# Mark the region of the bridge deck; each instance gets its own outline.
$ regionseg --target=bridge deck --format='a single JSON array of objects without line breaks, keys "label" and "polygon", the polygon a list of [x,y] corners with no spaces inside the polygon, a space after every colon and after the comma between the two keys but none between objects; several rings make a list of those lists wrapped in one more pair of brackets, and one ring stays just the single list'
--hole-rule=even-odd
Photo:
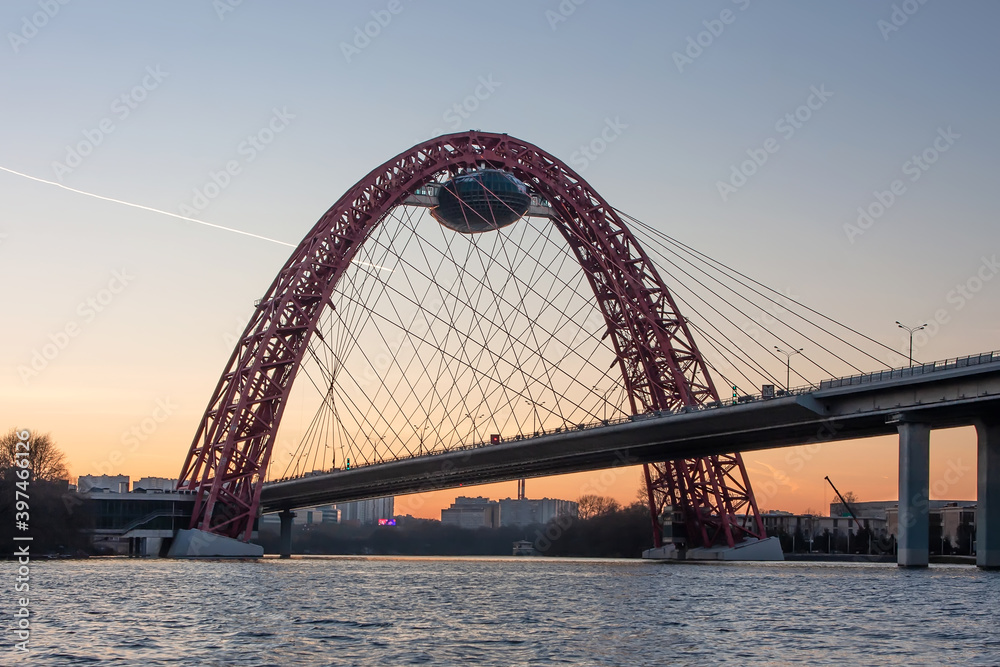
[{"label": "bridge deck", "polygon": [[458,486],[602,469],[658,461],[893,434],[900,418],[925,422],[936,428],[968,425],[984,414],[1000,411],[1000,353],[995,352],[923,366],[826,381],[818,389],[810,388],[775,398],[745,397],[710,408],[673,414],[645,415],[628,420],[423,456],[269,483],[263,488],[261,505],[264,512],[374,497],[404,494]]}]

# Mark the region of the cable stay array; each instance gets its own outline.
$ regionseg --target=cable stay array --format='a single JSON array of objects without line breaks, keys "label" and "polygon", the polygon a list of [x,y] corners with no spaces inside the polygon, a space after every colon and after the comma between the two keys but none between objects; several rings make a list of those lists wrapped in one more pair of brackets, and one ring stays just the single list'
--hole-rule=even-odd
[{"label": "cable stay array", "polygon": [[[472,446],[497,436],[510,440],[628,418],[632,412],[613,341],[595,297],[593,287],[562,230],[548,217],[533,214],[485,233],[458,233],[440,223],[428,206],[399,205],[386,214],[364,242],[337,285],[298,371],[306,380],[295,383],[272,457],[272,480],[374,464]],[[617,209],[666,283],[695,336],[721,397],[757,394],[770,387],[776,394],[825,379],[906,364],[905,355],[690,246]]]}]

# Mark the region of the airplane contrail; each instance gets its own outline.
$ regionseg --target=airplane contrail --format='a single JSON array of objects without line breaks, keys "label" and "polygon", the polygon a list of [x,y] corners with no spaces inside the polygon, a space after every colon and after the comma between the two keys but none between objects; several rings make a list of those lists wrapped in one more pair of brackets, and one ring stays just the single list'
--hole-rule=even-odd
[{"label": "airplane contrail", "polygon": [[158,209],[72,188],[57,182],[47,180],[0,166],[0,170],[38,182],[54,186],[75,193],[86,196],[164,215],[206,226],[254,238],[289,247],[296,247],[296,245],[261,235],[188,217]]},{"label": "airplane contrail", "polygon": [[[105,196],[73,188],[60,183],[40,178],[1,166],[0,170],[34,181],[54,186],[71,192],[90,197],[164,215],[205,226],[246,236],[288,247],[297,247],[297,245],[261,235],[180,215],[166,211]],[[392,272],[390,268],[358,260],[356,263],[372,267],[380,270]]]}]

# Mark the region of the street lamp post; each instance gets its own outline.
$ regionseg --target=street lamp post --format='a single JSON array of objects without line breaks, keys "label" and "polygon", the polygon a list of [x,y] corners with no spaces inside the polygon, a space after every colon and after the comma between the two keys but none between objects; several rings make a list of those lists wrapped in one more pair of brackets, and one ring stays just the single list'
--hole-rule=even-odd
[{"label": "street lamp post", "polygon": [[916,327],[909,327],[900,323],[899,321],[896,321],[897,326],[909,332],[909,367],[913,367],[913,336],[914,332],[924,329],[927,325],[926,323]]},{"label": "street lamp post", "polygon": [[786,351],[776,346],[775,345],[775,350],[786,356],[786,379],[785,392],[788,393],[790,385],[790,360],[792,356],[802,353],[803,349],[801,348],[790,351]]},{"label": "street lamp post", "polygon": [[[419,435],[419,455],[423,456],[424,445],[424,441],[425,433],[427,426],[427,421],[426,419],[421,429]],[[416,429],[418,425],[413,424],[414,429]]]},{"label": "street lamp post", "polygon": [[535,425],[538,417],[537,408],[545,405],[545,402],[538,403],[532,400],[527,400],[526,398],[525,402],[532,406],[533,424],[533,434],[537,433],[537,429]]},{"label": "street lamp post", "polygon": [[476,425],[476,421],[485,415],[481,414],[474,416],[467,412],[465,416],[471,418],[472,434],[473,439],[477,437]]},{"label": "street lamp post", "polygon": [[[607,417],[608,410],[608,396],[615,387],[610,387],[602,394],[603,416],[603,420],[607,422],[608,416]],[[598,385],[594,385],[592,388],[593,392],[598,390]]]}]

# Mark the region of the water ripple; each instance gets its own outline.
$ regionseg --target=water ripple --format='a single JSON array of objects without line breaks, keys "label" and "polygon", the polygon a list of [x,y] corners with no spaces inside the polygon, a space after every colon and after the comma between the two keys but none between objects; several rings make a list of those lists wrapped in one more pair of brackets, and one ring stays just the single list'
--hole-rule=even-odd
[{"label": "water ripple", "polygon": [[[655,564],[630,561],[543,559],[313,558],[251,562],[197,562],[113,559],[35,563],[32,573],[32,625],[30,665],[156,665],[179,664],[259,666],[274,665],[570,665],[840,664],[934,665],[939,664],[1000,665],[1000,628],[997,620],[1000,574],[961,567],[934,567],[921,573],[879,564]],[[0,569],[9,581],[17,564],[2,563]]]}]

